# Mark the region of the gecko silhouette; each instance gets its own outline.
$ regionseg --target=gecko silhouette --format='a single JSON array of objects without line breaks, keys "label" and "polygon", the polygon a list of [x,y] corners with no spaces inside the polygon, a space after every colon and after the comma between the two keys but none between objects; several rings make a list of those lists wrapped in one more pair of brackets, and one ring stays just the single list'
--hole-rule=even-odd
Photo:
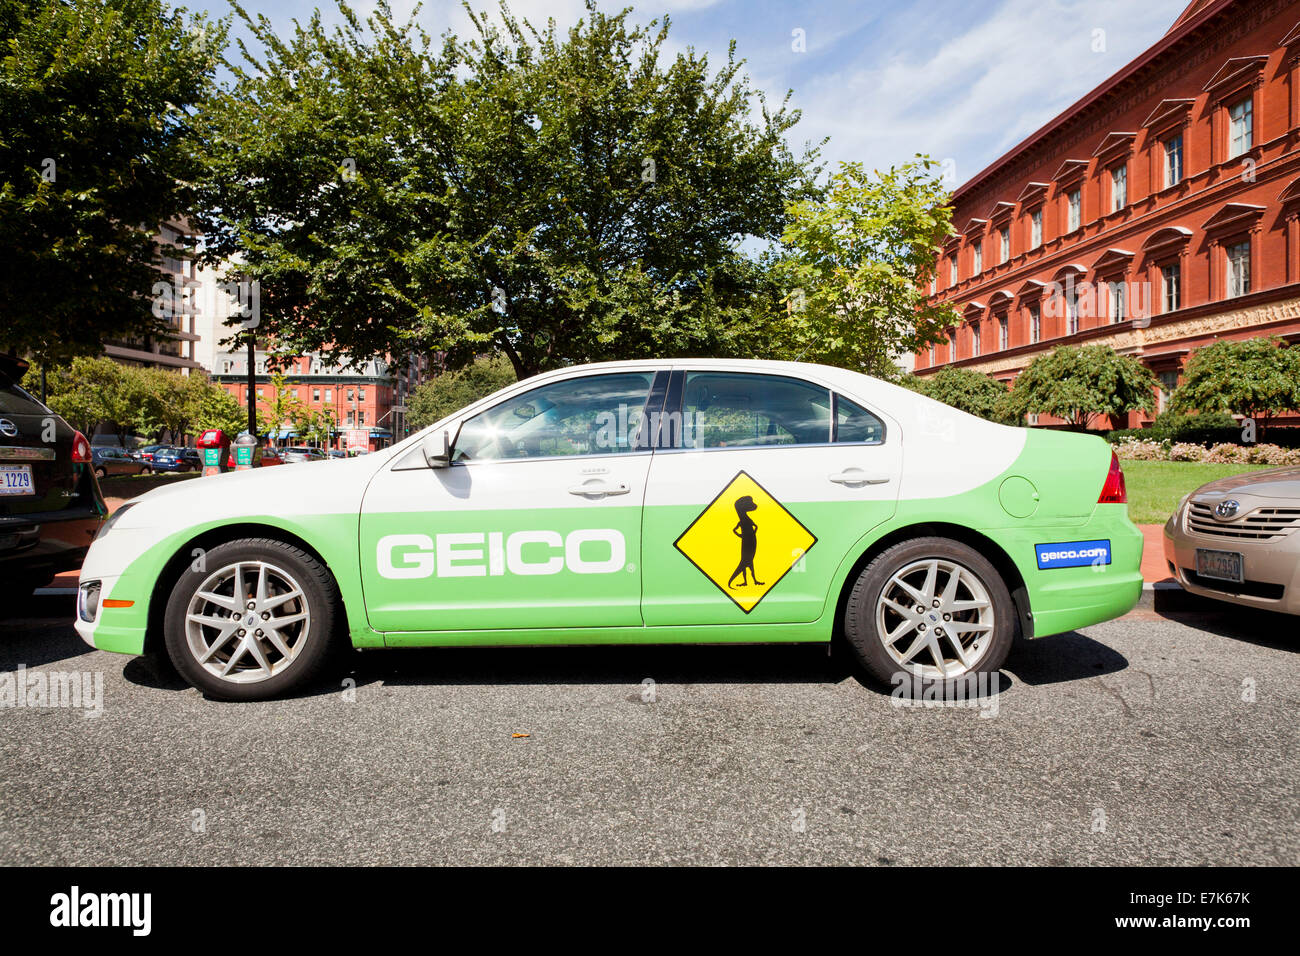
[{"label": "gecko silhouette", "polygon": [[739,519],[732,532],[740,538],[741,551],[740,560],[736,569],[728,580],[728,588],[733,588],[733,582],[737,576],[742,577],[742,587],[750,584],[750,576],[754,585],[760,585],[764,583],[757,579],[754,564],[757,547],[757,525],[748,514],[758,508],[751,495],[746,495],[737,499],[733,504]]}]

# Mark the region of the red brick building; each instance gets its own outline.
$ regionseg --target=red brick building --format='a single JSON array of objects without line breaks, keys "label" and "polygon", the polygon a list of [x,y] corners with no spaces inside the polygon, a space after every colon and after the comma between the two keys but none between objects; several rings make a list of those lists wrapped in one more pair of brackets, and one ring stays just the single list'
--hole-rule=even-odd
[{"label": "red brick building", "polygon": [[[379,360],[368,361],[359,369],[347,369],[326,365],[319,357],[309,355],[290,360],[281,370],[285,377],[287,391],[304,406],[318,413],[329,412],[337,429],[328,447],[373,451],[405,437],[404,401],[407,390],[417,384],[428,362],[413,372],[405,365],[395,366]],[[212,379],[236,398],[242,407],[247,407],[247,360],[245,352],[232,352],[219,357]],[[272,370],[267,367],[265,354],[255,353],[254,384],[259,412],[267,415],[273,397]],[[273,437],[276,445],[292,445],[302,442],[290,422],[283,422],[279,433]]]},{"label": "red brick building", "polygon": [[[1163,383],[1156,405],[1162,407],[1190,352],[1217,339],[1275,335],[1300,341],[1300,0],[1195,0],[1160,41],[1093,91],[957,189],[953,198],[957,235],[948,242],[940,261],[933,299],[954,305],[962,318],[945,343],[915,356],[916,374],[925,375],[946,365],[976,369],[1010,383],[1035,355],[1063,344],[1106,344],[1147,364]],[[1115,426],[1135,426],[1150,418],[1136,413]]]}]

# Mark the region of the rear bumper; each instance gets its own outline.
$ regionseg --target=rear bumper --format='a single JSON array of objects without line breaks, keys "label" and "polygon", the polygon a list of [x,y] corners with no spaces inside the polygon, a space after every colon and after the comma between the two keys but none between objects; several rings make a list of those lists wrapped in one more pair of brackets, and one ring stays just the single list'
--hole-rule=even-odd
[{"label": "rear bumper", "polygon": [[[1126,505],[1101,503],[1087,521],[1081,524],[1003,530],[997,534],[997,540],[1017,564],[1028,594],[1033,621],[1033,636],[1038,637],[1067,632],[1120,617],[1132,609],[1141,597],[1143,582],[1141,567],[1143,540],[1142,532],[1128,519]],[[1110,547],[1110,562],[1073,567],[1039,568],[1035,549],[1044,544],[1108,540]]]},{"label": "rear bumper", "polygon": [[65,571],[75,570],[80,567],[90,545],[106,517],[93,510],[79,509],[67,512],[0,519],[0,574],[7,578],[18,577],[42,577],[46,579]]}]

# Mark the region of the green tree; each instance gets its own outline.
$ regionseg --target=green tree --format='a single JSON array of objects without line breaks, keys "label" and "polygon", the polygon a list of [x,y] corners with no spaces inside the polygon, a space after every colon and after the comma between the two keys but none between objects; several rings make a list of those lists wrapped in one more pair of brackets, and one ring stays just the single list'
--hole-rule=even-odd
[{"label": "green tree", "polygon": [[1017,378],[1006,402],[1007,412],[1020,422],[1028,413],[1051,414],[1064,420],[1079,430],[1085,429],[1099,416],[1116,415],[1139,409],[1151,409],[1157,382],[1152,372],[1134,358],[1120,355],[1107,345],[1081,347],[1061,346],[1051,352],[1038,355]]},{"label": "green tree", "polygon": [[1199,411],[1203,413],[1221,412],[1238,413],[1255,420],[1300,408],[1300,351],[1290,347],[1279,337],[1261,338],[1241,340],[1220,340],[1195,351],[1187,362],[1183,381],[1173,392],[1170,408],[1178,412]]},{"label": "green tree", "polygon": [[263,405],[259,402],[258,413],[259,428],[263,434],[274,434],[278,442],[278,433],[285,424],[293,424],[301,413],[303,406],[297,396],[296,389],[290,386],[284,373],[278,370],[271,373],[270,393]]},{"label": "green tree", "polygon": [[[122,365],[106,357],[93,357],[78,356],[67,365],[50,367],[47,372],[47,405],[89,437],[103,423],[111,426],[120,444],[125,447],[131,432],[139,420],[139,408],[148,401],[149,388],[142,369]],[[40,369],[34,364],[28,371],[23,384],[28,391],[40,394]]]},{"label": "green tree", "polygon": [[412,429],[420,429],[516,381],[515,373],[509,361],[502,354],[478,359],[463,369],[444,373],[420,385],[412,392],[408,402],[407,422]]},{"label": "green tree", "polygon": [[145,334],[162,328],[151,310],[161,253],[154,240],[160,224],[188,208],[184,182],[193,175],[191,112],[208,94],[225,36],[225,25],[176,11],[159,0],[3,0],[0,4],[0,296],[6,314],[0,328],[0,349],[33,354],[46,361],[99,352],[103,339]]},{"label": "green tree", "polygon": [[952,306],[930,304],[927,292],[943,242],[952,232],[948,195],[928,158],[919,156],[916,161],[871,174],[860,163],[842,163],[832,178],[825,198],[803,200],[790,206],[791,220],[784,231],[785,254],[777,264],[777,274],[784,284],[787,315],[772,325],[771,356],[820,361],[888,378],[897,377],[896,357],[945,339],[945,329],[958,320]]},{"label": "green tree", "polygon": [[221,387],[210,384],[200,397],[193,423],[196,433],[209,429],[221,429],[232,439],[247,427],[247,411],[234,396]]},{"label": "green tree", "polygon": [[327,30],[318,14],[281,41],[266,19],[238,12],[259,49],[232,67],[234,83],[202,117],[207,148],[199,184],[211,256],[242,256],[248,275],[260,282],[264,327],[290,351],[363,359],[376,354],[441,350],[455,368],[487,349],[504,353],[520,376],[578,361],[659,354],[735,352],[764,272],[740,249],[746,239],[776,242],[786,224],[786,205],[815,194],[815,148],[796,157],[785,143],[799,113],[769,106],[748,84],[734,55],[718,69],[692,50],[669,53],[667,21],[640,28],[629,23],[630,11],[604,14],[589,0],[586,16],[572,30],[535,29],[502,7],[500,25],[474,13],[475,36],[436,43],[412,21],[396,24],[383,0],[365,21],[342,3],[343,26]]},{"label": "green tree", "polygon": [[933,375],[924,377],[913,375],[904,376],[900,381],[904,386],[950,406],[988,420],[1001,423],[1018,424],[1018,420],[1008,412],[1007,405],[1009,392],[1004,384],[985,374],[973,370],[945,366]]}]

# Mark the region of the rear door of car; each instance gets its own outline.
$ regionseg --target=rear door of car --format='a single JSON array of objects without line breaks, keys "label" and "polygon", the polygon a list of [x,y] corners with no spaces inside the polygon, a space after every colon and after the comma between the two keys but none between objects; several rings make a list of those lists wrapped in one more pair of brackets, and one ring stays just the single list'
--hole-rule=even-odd
[{"label": "rear door of car", "polygon": [[674,369],[647,486],[643,528],[643,616],[646,626],[810,622],[821,616],[831,579],[853,543],[895,513],[901,474],[901,437],[897,424],[882,411],[854,401],[825,384],[789,376],[725,369]]}]

